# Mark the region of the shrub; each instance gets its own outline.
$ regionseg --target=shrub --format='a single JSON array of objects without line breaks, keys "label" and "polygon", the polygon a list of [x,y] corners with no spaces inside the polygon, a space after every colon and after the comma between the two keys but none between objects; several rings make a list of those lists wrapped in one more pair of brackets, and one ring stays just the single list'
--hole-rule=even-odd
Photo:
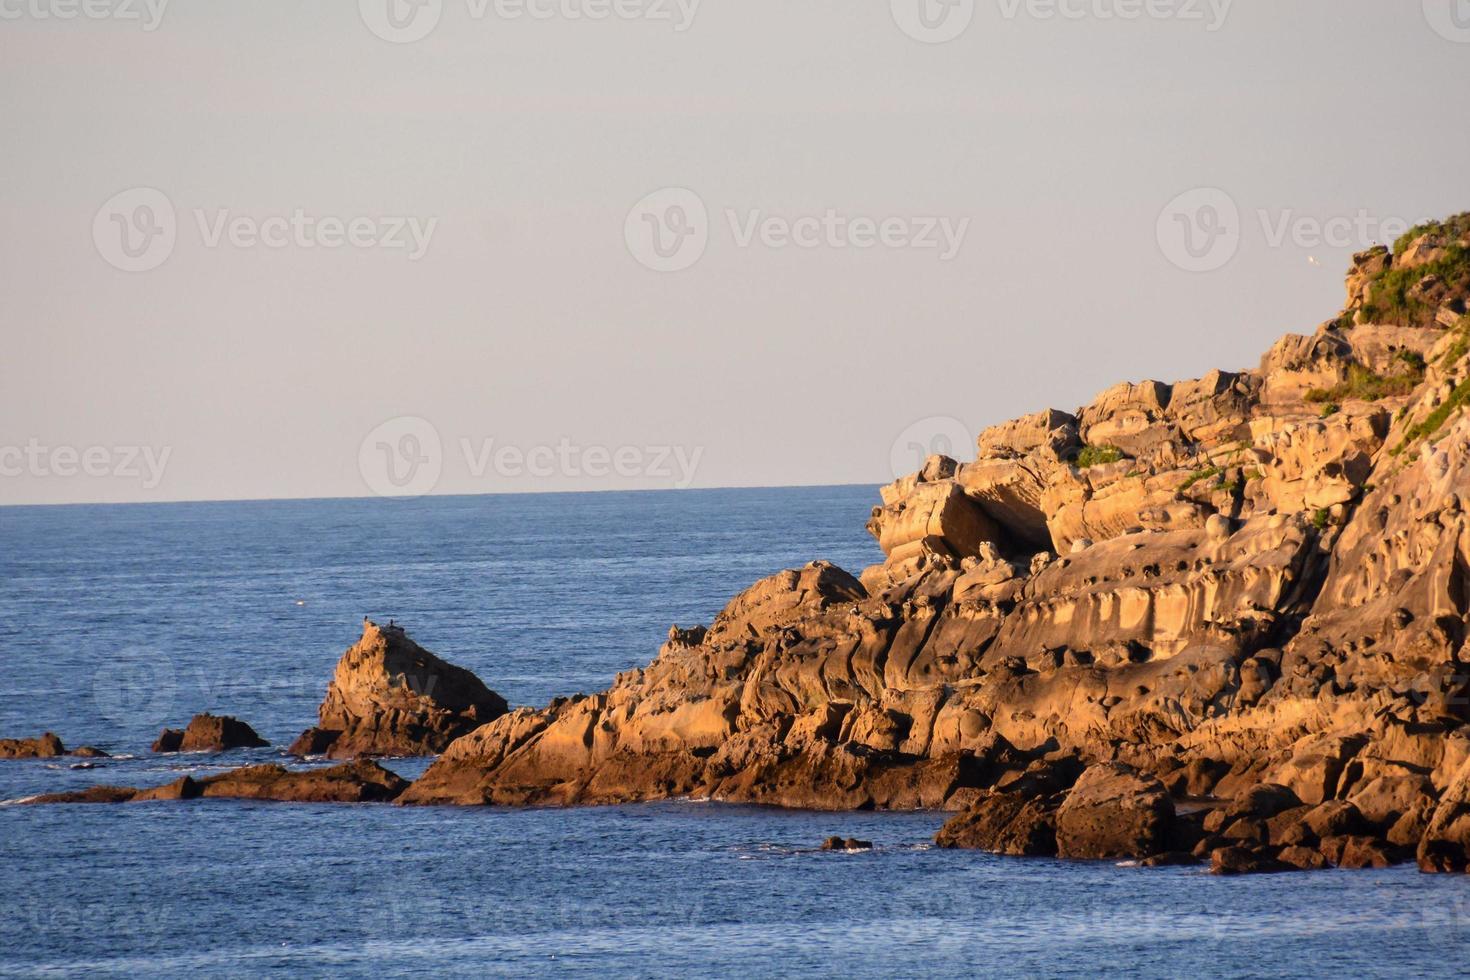
[{"label": "shrub", "polygon": [[1461,317],[1454,329],[1455,339],[1449,348],[1445,351],[1440,360],[1440,365],[1446,367],[1459,360],[1470,352],[1470,314]]},{"label": "shrub", "polygon": [[1470,377],[1456,385],[1447,399],[1424,419],[1407,429],[1404,439],[1393,451],[1396,456],[1414,442],[1422,438],[1433,436],[1458,409],[1470,402]]},{"label": "shrub", "polygon": [[1108,446],[1089,446],[1083,447],[1076,457],[1075,464],[1078,468],[1083,469],[1117,462],[1124,458],[1122,451],[1114,447]]},{"label": "shrub", "polygon": [[1415,226],[1395,240],[1392,253],[1396,257],[1401,256],[1413,241],[1426,234],[1433,232],[1442,233],[1447,239],[1454,239],[1470,233],[1470,211],[1447,219],[1441,222],[1429,222]]},{"label": "shrub", "polygon": [[1401,349],[1395,352],[1394,359],[1405,366],[1407,373],[1422,377],[1427,365],[1423,356],[1414,350]]},{"label": "shrub", "polygon": [[1223,472],[1219,466],[1211,466],[1209,467],[1195,471],[1180,487],[1181,490],[1188,489],[1203,480],[1218,476]]},{"label": "shrub", "polygon": [[1432,322],[1435,311],[1433,306],[1408,295],[1412,288],[1427,276],[1436,275],[1453,290],[1470,289],[1470,251],[1458,244],[1449,244],[1446,249],[1446,254],[1436,261],[1414,268],[1390,268],[1375,276],[1363,311],[1370,321],[1385,323],[1400,323],[1406,325],[1427,325]]},{"label": "shrub", "polygon": [[1311,521],[1313,526],[1319,531],[1324,530],[1327,526],[1330,519],[1330,513],[1328,509],[1324,508],[1318,510],[1314,513]]},{"label": "shrub", "polygon": [[1310,403],[1334,403],[1351,399],[1374,401],[1387,397],[1409,394],[1423,379],[1424,370],[1422,357],[1413,355],[1417,360],[1417,367],[1407,361],[1403,372],[1389,376],[1381,375],[1358,363],[1350,364],[1346,380],[1328,389],[1317,388],[1309,390],[1304,397]]}]

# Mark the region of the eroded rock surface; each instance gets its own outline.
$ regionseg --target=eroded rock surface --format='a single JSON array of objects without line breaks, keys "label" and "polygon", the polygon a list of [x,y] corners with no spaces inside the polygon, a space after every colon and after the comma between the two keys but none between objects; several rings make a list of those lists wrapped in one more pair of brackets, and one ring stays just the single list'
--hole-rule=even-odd
[{"label": "eroded rock surface", "polygon": [[326,755],[335,759],[365,756],[419,756],[439,753],[454,739],[506,714],[507,703],[469,671],[445,662],[410,639],[401,627],[365,621],[362,636],[341,658],[319,711],[319,724],[303,733],[288,750],[294,755]]},{"label": "eroded rock surface", "polygon": [[1394,246],[1357,255],[1347,281],[1348,308],[1309,335],[1284,337],[1250,370],[1213,371],[1193,381],[1120,383],[1080,409],[1039,411],[981,432],[972,462],[933,456],[920,471],[885,487],[868,525],[887,559],[855,576],[822,561],[767,577],[735,597],[708,627],[675,628],[652,664],[620,675],[609,689],[503,714],[458,737],[400,800],[413,804],[574,804],[692,796],[818,808],[943,807],[958,812],[939,842],[1011,853],[1146,857],[1155,865],[1208,859],[1220,873],[1373,864],[1419,854],[1422,866],[1460,870],[1470,864],[1466,644],[1470,591],[1470,424],[1461,408],[1470,400],[1470,216],[1418,229]]}]

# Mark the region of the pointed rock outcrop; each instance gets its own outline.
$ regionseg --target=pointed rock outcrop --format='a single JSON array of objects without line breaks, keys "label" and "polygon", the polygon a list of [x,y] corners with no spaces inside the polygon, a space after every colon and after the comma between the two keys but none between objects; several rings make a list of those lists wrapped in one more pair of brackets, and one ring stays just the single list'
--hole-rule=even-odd
[{"label": "pointed rock outcrop", "polygon": [[365,621],[362,636],[341,658],[319,711],[319,724],[300,735],[288,751],[298,756],[325,755],[336,759],[369,756],[418,756],[438,754],[454,739],[504,715],[509,710],[504,698],[487,688],[472,672],[444,661],[415,643],[401,627]]}]

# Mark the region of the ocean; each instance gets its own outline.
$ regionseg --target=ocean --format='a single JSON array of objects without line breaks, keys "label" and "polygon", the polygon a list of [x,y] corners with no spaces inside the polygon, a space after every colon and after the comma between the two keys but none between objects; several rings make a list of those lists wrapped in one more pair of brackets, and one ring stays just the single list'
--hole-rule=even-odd
[{"label": "ocean", "polygon": [[[431,809],[199,801],[119,806],[0,807],[0,975],[179,976],[703,975],[942,976],[1458,976],[1470,950],[1470,881],[1402,868],[1218,879],[1193,868],[1159,869],[1001,857],[931,847],[944,813],[825,814],[687,801],[576,810]],[[607,687],[615,673],[651,660],[671,624],[707,623],[731,596],[763,575],[825,557],[855,573],[882,556],[862,527],[877,494],[871,486],[708,491],[0,508],[0,629],[4,629],[0,738],[56,732],[70,745],[95,744],[120,757],[80,770],[73,760],[0,761],[0,801],[102,783],[145,785],[280,757],[281,748],[310,723],[338,657],[358,637],[362,618],[394,619],[427,649],[470,669],[516,706]],[[220,756],[149,756],[151,739],[202,711],[233,714],[251,723],[274,747]],[[871,853],[820,853],[816,846],[832,833],[874,840]],[[390,765],[410,777],[426,764],[412,759]]]}]

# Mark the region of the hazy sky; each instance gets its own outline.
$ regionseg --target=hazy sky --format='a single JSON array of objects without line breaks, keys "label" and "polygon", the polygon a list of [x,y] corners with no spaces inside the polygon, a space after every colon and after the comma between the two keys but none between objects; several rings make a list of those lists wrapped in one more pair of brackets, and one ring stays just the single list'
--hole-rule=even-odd
[{"label": "hazy sky", "polygon": [[1073,409],[1113,382],[1251,366],[1278,334],[1310,330],[1340,307],[1346,260],[1396,222],[1469,209],[1470,2],[1446,0],[965,0],[850,3],[833,0],[446,0],[386,11],[387,0],[172,0],[0,0],[0,87],[4,382],[0,390],[0,502],[121,501],[887,481],[918,450],[1045,406]]}]

